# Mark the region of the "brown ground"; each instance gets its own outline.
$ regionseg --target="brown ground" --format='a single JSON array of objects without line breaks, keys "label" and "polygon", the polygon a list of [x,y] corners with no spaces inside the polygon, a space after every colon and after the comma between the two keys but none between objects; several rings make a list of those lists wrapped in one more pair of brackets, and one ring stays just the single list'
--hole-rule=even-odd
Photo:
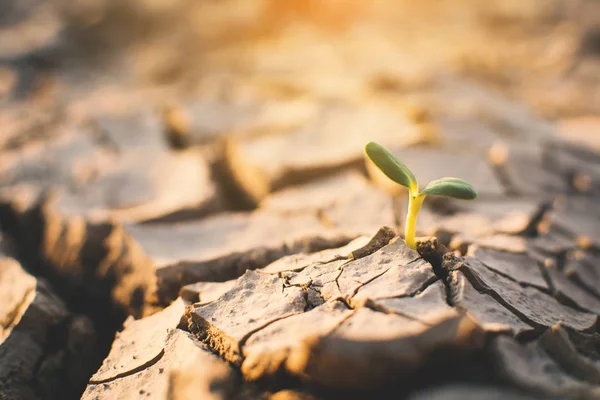
[{"label": "brown ground", "polygon": [[[0,0],[0,255],[0,399],[199,399],[401,398],[406,399],[600,399],[600,354],[598,350],[600,299],[600,2],[593,0],[415,1],[263,0],[114,0],[74,1]],[[369,140],[385,145],[414,170],[421,183],[447,175],[471,181],[480,194],[476,202],[460,202],[428,197],[418,220],[419,235],[438,237],[437,253],[411,251],[395,233],[403,230],[406,196],[366,162],[362,149]]]}]

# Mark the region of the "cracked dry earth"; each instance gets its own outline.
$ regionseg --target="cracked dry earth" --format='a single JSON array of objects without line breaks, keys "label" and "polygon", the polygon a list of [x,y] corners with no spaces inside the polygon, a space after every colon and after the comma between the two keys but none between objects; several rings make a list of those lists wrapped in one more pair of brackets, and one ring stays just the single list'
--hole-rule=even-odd
[{"label": "cracked dry earth", "polygon": [[[143,23],[160,24],[147,9],[119,29],[120,18],[90,26],[96,17],[81,2],[74,2],[72,12],[52,20],[52,7],[65,2],[1,2],[12,6],[0,22],[0,369],[0,399],[170,399],[288,399],[387,398],[417,400],[508,399],[600,399],[600,121],[591,114],[599,100],[599,52],[594,46],[594,21],[578,20],[568,7],[548,9],[538,1],[520,0],[496,9],[493,2],[468,3],[460,25],[447,16],[455,14],[437,2],[423,10],[398,0],[399,21],[386,2],[380,2],[386,18],[345,35],[295,31],[250,44],[230,39],[205,48],[199,61],[169,34],[146,38],[152,49],[119,43],[119,34],[134,35]],[[401,236],[407,199],[364,159],[363,146],[369,141],[378,141],[407,163],[422,182],[449,175],[466,179],[478,189],[479,199],[471,203],[428,197],[418,218],[418,236],[438,239],[422,241],[417,252],[407,248]],[[202,77],[185,76],[168,85],[175,47]],[[585,17],[598,15],[598,1],[574,0]],[[238,15],[227,8],[236,2],[211,2],[211,15]],[[185,31],[176,9],[163,15],[169,32],[176,26]],[[102,54],[102,71],[93,68],[85,50]],[[122,1],[123,7],[150,7],[161,2]],[[159,58],[154,72],[136,51]],[[153,83],[128,84],[138,73]],[[398,48],[406,35],[421,39]],[[578,54],[566,51],[583,40]],[[448,40],[430,48],[440,35]],[[108,30],[111,46],[102,46]],[[24,30],[31,41],[18,41]]]},{"label": "cracked dry earth", "polygon": [[[222,212],[205,218],[118,223],[70,213],[59,192],[39,197],[6,197],[2,212],[6,233],[2,240],[2,342],[0,346],[0,394],[6,399],[73,398],[86,388],[81,399],[147,398],[164,399],[211,398],[225,399],[268,398],[374,398],[441,399],[487,398],[546,399],[600,399],[600,365],[598,323],[600,312],[599,242],[595,186],[576,187],[569,179],[574,164],[587,174],[599,168],[600,155],[552,137],[538,138],[541,151],[552,152],[552,166],[511,153],[499,163],[484,164],[496,172],[490,179],[518,169],[521,161],[527,162],[530,174],[539,174],[532,194],[490,194],[473,203],[434,202],[422,211],[420,233],[439,238],[420,242],[419,252],[409,249],[391,226],[395,219],[393,199],[369,185],[361,174],[344,168],[335,175],[273,193],[255,212]],[[440,154],[443,150],[432,148],[401,149],[403,158],[410,160],[413,151]],[[375,221],[355,215],[358,210],[381,218]],[[477,175],[482,172],[471,169],[461,176]],[[514,190],[500,182],[501,190]],[[9,184],[5,193],[16,193]]]}]

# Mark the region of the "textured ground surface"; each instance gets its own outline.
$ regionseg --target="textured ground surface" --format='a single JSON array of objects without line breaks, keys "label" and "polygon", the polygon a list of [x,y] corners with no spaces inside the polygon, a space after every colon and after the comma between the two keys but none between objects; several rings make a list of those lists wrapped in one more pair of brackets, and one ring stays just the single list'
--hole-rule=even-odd
[{"label": "textured ground surface", "polygon": [[[478,2],[398,2],[324,1],[157,1],[141,0],[80,2],[0,1],[0,62],[0,399],[266,399],[397,398],[414,400],[491,399],[600,399],[600,113],[600,5],[596,0]],[[473,203],[428,198],[418,220],[418,236],[438,238],[413,252],[401,239],[407,195],[366,162],[362,149],[368,140],[382,143],[408,164],[422,183],[448,175],[470,180],[481,195]]]}]

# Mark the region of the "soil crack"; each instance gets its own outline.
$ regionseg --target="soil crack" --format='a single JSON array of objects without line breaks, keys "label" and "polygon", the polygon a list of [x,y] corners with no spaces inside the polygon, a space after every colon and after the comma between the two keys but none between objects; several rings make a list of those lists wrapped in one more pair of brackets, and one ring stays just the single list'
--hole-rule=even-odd
[{"label": "soil crack", "polygon": [[101,380],[90,380],[88,384],[93,385],[102,384],[112,382],[118,379],[133,375],[146,369],[156,364],[165,355],[165,351],[163,348],[156,356],[147,362],[133,369],[117,374],[112,377]]},{"label": "soil crack", "polygon": [[[489,270],[509,280],[518,284],[522,287],[528,287],[533,288],[543,293],[547,294],[552,295],[552,287],[550,283],[547,289],[539,286],[520,281],[511,276],[510,275],[492,267],[491,267],[482,261],[480,261],[483,266]],[[541,276],[545,279],[543,271]]]},{"label": "soil crack", "polygon": [[[352,293],[347,297],[349,298],[353,298],[362,287],[372,282],[387,273],[393,266],[391,266],[382,272],[372,277],[366,281],[362,283],[361,283],[352,290]],[[337,279],[336,282],[337,284]],[[339,283],[338,286],[339,288]]]},{"label": "soil crack", "polygon": [[439,280],[439,277],[435,276],[431,276],[433,277],[428,278],[419,288],[413,291],[406,294],[401,295],[387,296],[377,297],[377,300],[396,299],[406,298],[410,297],[414,297],[426,290],[428,288]]},{"label": "soil crack", "polygon": [[276,322],[295,316],[299,315],[304,313],[304,311],[300,313],[295,313],[275,318],[266,322],[260,326],[253,329],[245,334],[239,341],[238,350],[242,360],[242,362],[244,358],[243,353],[243,349],[247,341],[255,334],[266,328]]},{"label": "soil crack", "polygon": [[425,240],[420,240],[417,244],[417,250],[423,259],[431,265],[435,276],[443,282],[446,294],[446,301],[449,306],[454,307],[458,306],[462,298],[462,285],[458,275],[458,270],[463,264],[460,258],[456,256],[453,252],[449,252],[447,248],[442,244],[438,242],[437,238],[433,237]]},{"label": "soil crack", "polygon": [[471,284],[479,293],[484,294],[489,296],[493,299],[499,304],[521,320],[521,321],[535,329],[545,329],[546,327],[539,324],[529,318],[524,314],[504,300],[495,290],[486,287],[471,271],[468,267],[460,268],[466,278]]}]

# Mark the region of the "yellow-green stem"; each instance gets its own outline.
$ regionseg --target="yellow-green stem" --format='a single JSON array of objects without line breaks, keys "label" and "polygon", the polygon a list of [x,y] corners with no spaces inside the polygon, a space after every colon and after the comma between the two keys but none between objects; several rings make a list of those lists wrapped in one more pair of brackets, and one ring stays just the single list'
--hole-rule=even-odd
[{"label": "yellow-green stem", "polygon": [[409,194],[409,202],[408,209],[405,226],[405,241],[409,247],[416,250],[415,232],[417,217],[426,195],[418,195],[414,196],[411,194]]}]

